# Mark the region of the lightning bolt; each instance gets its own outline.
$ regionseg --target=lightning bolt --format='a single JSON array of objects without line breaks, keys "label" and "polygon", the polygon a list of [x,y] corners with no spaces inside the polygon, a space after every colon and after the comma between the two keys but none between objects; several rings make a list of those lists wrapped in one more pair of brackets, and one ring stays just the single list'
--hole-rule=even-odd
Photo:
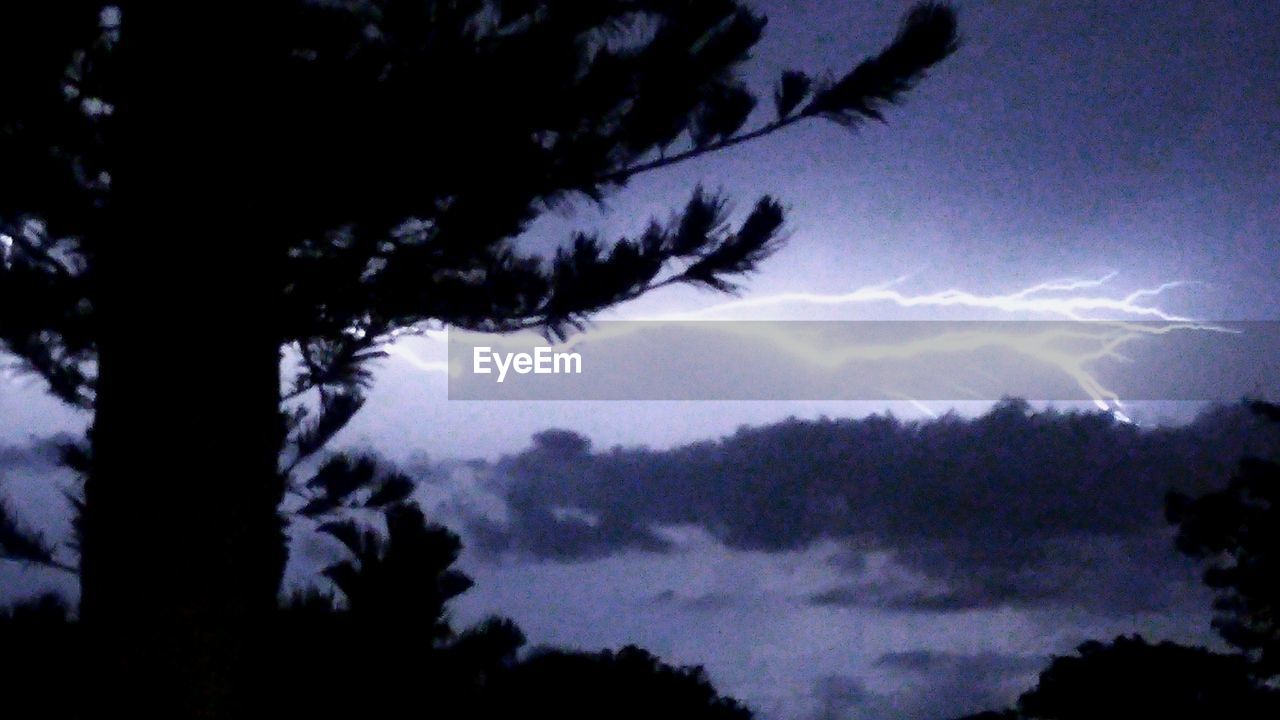
[{"label": "lightning bolt", "polygon": [[1044,282],[1005,295],[981,295],[956,289],[921,295],[908,295],[894,288],[911,277],[904,276],[887,283],[861,288],[848,293],[828,295],[802,292],[791,292],[755,298],[744,298],[688,312],[662,316],[661,320],[691,320],[729,313],[788,305],[838,306],[888,302],[903,308],[930,307],[956,307],[997,310],[1010,313],[1027,313],[1057,316],[1073,320],[1087,320],[1105,312],[1131,317],[1182,323],[1191,319],[1166,312],[1158,307],[1142,304],[1141,300],[1157,297],[1176,288],[1202,284],[1196,281],[1177,281],[1164,283],[1154,288],[1140,289],[1122,297],[1082,295],[1055,296],[1051,293],[1075,292],[1103,287],[1117,277],[1114,271],[1095,279],[1068,278]]},{"label": "lightning bolt", "polygon": [[[653,323],[675,323],[716,318],[739,319],[746,313],[772,307],[844,307],[889,304],[902,308],[938,307],[996,311],[1014,316],[1052,317],[1083,322],[1076,324],[1045,323],[1043,330],[1031,333],[999,330],[987,324],[981,330],[948,332],[931,337],[892,344],[859,345],[833,348],[786,330],[786,325],[732,322],[709,323],[716,330],[762,341],[800,362],[829,369],[860,360],[904,360],[929,355],[969,352],[985,348],[1001,348],[1029,358],[1069,377],[1092,401],[1095,406],[1129,423],[1120,394],[1104,385],[1090,368],[1100,360],[1131,361],[1120,350],[1137,339],[1179,332],[1237,332],[1166,311],[1152,302],[1172,290],[1203,284],[1196,281],[1174,281],[1116,296],[1097,292],[1119,276],[1114,271],[1096,278],[1065,278],[1046,281],[1006,294],[983,295],[958,289],[912,295],[899,289],[911,276],[838,294],[795,292],[735,300],[693,310],[632,319],[649,321],[598,326],[564,340],[556,350],[568,349],[589,342],[603,342],[654,327]],[[427,361],[408,348],[397,347],[392,351],[418,369],[428,372],[460,372],[443,360]],[[487,337],[485,344],[528,346],[528,337]],[[901,395],[901,399],[929,415],[937,415],[917,399]],[[442,341],[447,337],[444,331],[428,331],[423,334],[431,340]]]}]

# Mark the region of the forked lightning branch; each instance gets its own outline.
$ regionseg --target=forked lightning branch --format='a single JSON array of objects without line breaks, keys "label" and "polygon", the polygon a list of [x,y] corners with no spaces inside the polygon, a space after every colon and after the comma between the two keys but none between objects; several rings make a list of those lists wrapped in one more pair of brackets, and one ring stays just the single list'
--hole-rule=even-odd
[{"label": "forked lightning branch", "polygon": [[478,346],[473,349],[473,373],[478,375],[497,374],[497,382],[502,384],[510,370],[520,375],[533,374],[539,375],[554,374],[582,374],[582,359],[580,354],[573,352],[554,352],[551,347],[543,346],[535,348],[532,353],[511,353],[493,352],[492,347]]}]

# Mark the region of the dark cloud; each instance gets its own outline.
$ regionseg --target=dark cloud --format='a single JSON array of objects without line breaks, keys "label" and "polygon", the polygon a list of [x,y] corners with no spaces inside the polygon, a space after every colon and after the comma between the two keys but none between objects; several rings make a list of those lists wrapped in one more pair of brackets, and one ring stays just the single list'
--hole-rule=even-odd
[{"label": "dark cloud", "polygon": [[865,704],[874,699],[875,695],[868,689],[863,681],[854,677],[838,675],[830,675],[819,678],[814,684],[813,695],[819,707],[814,720],[836,720],[840,718],[848,718],[851,710]]},{"label": "dark cloud", "polygon": [[671,543],[658,536],[645,522],[629,522],[624,519],[611,517],[595,524],[575,517],[566,517],[546,508],[535,510],[531,508],[529,512],[519,512],[510,527],[485,518],[471,520],[468,525],[468,538],[487,551],[517,549],[525,550],[537,548],[535,553],[539,558],[566,561],[600,559],[622,549],[633,549],[656,552],[667,552]]},{"label": "dark cloud", "polygon": [[941,673],[968,676],[976,679],[991,678],[1003,678],[1011,676],[1023,676],[1039,669],[1046,663],[1047,658],[993,653],[963,654],[918,649],[886,653],[874,661],[874,666],[904,673],[914,673],[924,675],[936,675]]},{"label": "dark cloud", "polygon": [[1079,533],[1059,538],[1030,538],[1026,546],[1014,550],[968,546],[964,543],[903,549],[897,553],[896,561],[926,573],[931,581],[923,587],[905,587],[900,581],[876,579],[841,584],[807,597],[811,604],[824,606],[875,607],[910,612],[958,612],[997,609],[1003,607],[1044,609],[1073,608],[1100,614],[1126,614],[1206,607],[1209,593],[1198,583],[1199,571],[1196,564],[1172,552],[1172,531],[1160,527],[1120,537]]},{"label": "dark cloud", "polygon": [[919,650],[883,654],[872,666],[892,675],[897,688],[890,692],[872,692],[860,678],[843,676],[826,676],[815,683],[813,693],[817,703],[816,720],[941,720],[992,708],[1009,706],[1022,691],[1034,684],[1035,673],[1046,663],[1046,658],[985,653],[969,655]]},{"label": "dark cloud", "polygon": [[653,597],[654,604],[667,607],[671,607],[687,611],[696,611],[712,612],[732,608],[742,603],[742,598],[732,593],[726,592],[709,592],[691,596],[684,596],[672,590],[664,590]]},{"label": "dark cloud", "polygon": [[[1223,484],[1244,451],[1271,451],[1278,439],[1240,408],[1219,408],[1185,427],[1146,429],[1120,423],[1103,413],[1034,412],[1024,403],[1008,400],[975,420],[951,416],[928,422],[902,422],[890,417],[784,422],[665,451],[617,448],[595,453],[586,439],[561,431],[542,433],[529,450],[503,458],[487,470],[509,508],[507,521],[472,521],[471,541],[489,552],[512,552],[561,561],[597,558],[628,550],[667,552],[673,547],[660,531],[661,526],[698,525],[732,549],[771,552],[798,550],[826,539],[849,547],[834,568],[846,580],[807,599],[814,604],[881,607],[930,612],[1067,606],[1112,615],[1200,605],[1195,568],[1172,551],[1162,509],[1164,495],[1172,488],[1195,493]],[[910,581],[867,574],[859,557],[869,552],[885,553]]]}]

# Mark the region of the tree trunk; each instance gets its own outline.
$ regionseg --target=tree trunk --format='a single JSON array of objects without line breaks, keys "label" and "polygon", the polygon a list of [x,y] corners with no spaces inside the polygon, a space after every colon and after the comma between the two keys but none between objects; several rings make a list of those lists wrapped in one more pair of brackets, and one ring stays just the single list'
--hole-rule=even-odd
[{"label": "tree trunk", "polygon": [[81,615],[93,644],[91,669],[102,704],[133,717],[216,718],[252,716],[241,673],[250,627],[275,608],[285,556],[283,529],[277,512],[283,489],[277,467],[281,439],[278,330],[274,321],[280,284],[273,224],[259,219],[261,195],[254,179],[255,117],[264,88],[257,66],[249,3],[124,2],[122,9],[118,105],[113,116],[112,200],[106,211],[113,235],[93,260],[101,325],[96,413],[82,520]]}]

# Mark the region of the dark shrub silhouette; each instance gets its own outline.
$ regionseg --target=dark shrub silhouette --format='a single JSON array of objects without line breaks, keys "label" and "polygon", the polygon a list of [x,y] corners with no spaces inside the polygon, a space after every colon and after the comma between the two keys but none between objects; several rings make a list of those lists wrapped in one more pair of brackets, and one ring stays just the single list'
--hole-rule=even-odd
[{"label": "dark shrub silhouette", "polygon": [[595,653],[568,652],[559,650],[539,651],[497,679],[485,705],[485,717],[547,717],[559,720],[592,720],[605,717],[623,719],[686,718],[690,720],[749,720],[753,714],[736,700],[719,696],[700,667],[676,667],[665,664],[648,652],[635,646],[628,646],[616,652],[606,650]]},{"label": "dark shrub silhouette", "polygon": [[1081,644],[1074,655],[1055,657],[1040,675],[1038,685],[1020,696],[1016,709],[967,716],[960,720],[1131,720],[1135,718],[1159,718],[1173,720],[1263,720],[1280,714],[1280,698],[1251,679],[1245,658],[1167,642],[1151,644],[1138,635],[1121,636],[1108,643],[1091,641]]},{"label": "dark shrub silhouette", "polygon": [[258,712],[270,712],[281,716],[402,718],[407,717],[472,718],[492,676],[514,664],[525,637],[511,621],[494,617],[459,633],[448,623],[447,602],[471,587],[470,578],[451,568],[461,547],[458,537],[442,527],[428,525],[421,511],[413,504],[398,504],[383,510],[386,534],[350,521],[326,528],[347,547],[351,555],[323,571],[338,589],[338,596],[315,590],[296,593],[273,621],[261,629],[250,686]]},{"label": "dark shrub silhouette", "polygon": [[1137,635],[1117,638],[1110,643],[1092,641],[1079,646],[1076,656],[1056,657],[1041,675],[1037,686],[1020,697],[1018,705],[1024,717],[1040,720],[1073,720],[1146,717],[1185,720],[1254,719],[1275,718],[1280,706],[1249,679],[1243,658],[1165,642],[1151,644]]}]

